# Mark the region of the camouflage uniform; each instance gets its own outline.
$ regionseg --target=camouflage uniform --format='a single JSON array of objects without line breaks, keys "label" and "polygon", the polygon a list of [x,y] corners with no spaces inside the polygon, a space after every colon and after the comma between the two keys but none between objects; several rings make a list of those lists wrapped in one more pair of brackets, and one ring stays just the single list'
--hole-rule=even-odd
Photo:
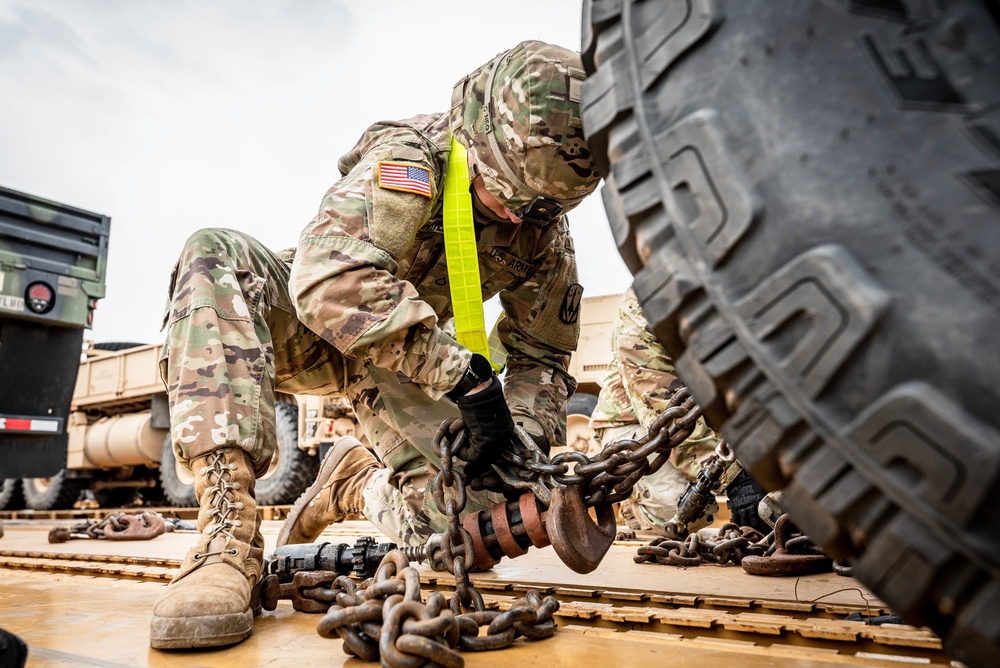
[{"label": "camouflage uniform", "polygon": [[[684,385],[675,376],[673,362],[651,331],[633,290],[629,288],[622,297],[611,335],[613,356],[590,424],[603,446],[624,438],[636,438],[645,434],[652,422],[665,408],[671,396]],[[691,436],[672,451],[670,460],[656,473],[639,480],[630,498],[621,504],[621,513],[632,528],[644,530],[662,528],[674,515],[677,501],[700,470],[700,462],[715,451],[719,438],[700,418]],[[727,484],[740,470],[734,464],[727,471],[722,484]],[[712,502],[704,523],[709,524],[719,507]],[[696,529],[705,524],[690,527]]]},{"label": "camouflage uniform", "polygon": [[[177,459],[184,461],[229,444],[249,452],[260,475],[275,449],[274,394],[345,394],[385,471],[373,475],[365,488],[366,515],[396,541],[414,544],[445,528],[443,515],[434,505],[427,472],[440,463],[431,450],[431,437],[444,417],[459,417],[457,407],[441,397],[458,383],[472,356],[445,326],[452,315],[442,228],[442,187],[453,133],[470,151],[470,179],[482,172],[491,193],[507,207],[518,211],[537,193],[558,199],[566,211],[597,185],[579,120],[578,93],[583,69],[563,67],[563,76],[538,80],[529,88],[505,85],[492,94],[492,115],[484,111],[485,90],[514,76],[530,81],[538,62],[566,58],[567,51],[537,42],[520,44],[458,82],[451,112],[376,123],[338,163],[342,178],[327,191],[318,213],[301,234],[298,248],[278,256],[244,233],[210,228],[196,233],[187,242],[172,279],[166,346],[160,368],[172,405],[172,432]],[[546,222],[503,223],[477,207],[475,217],[483,300],[498,294],[505,314],[497,330],[508,352],[504,391],[515,422],[553,443],[565,441],[565,402],[576,386],[566,367],[579,335],[578,310],[580,294],[574,253],[565,215]],[[495,131],[502,152],[532,172],[531,182],[510,185],[495,157],[474,142],[483,134]],[[426,179],[426,189],[383,179],[383,169],[398,165]],[[469,512],[491,505],[487,495],[470,493]]]}]

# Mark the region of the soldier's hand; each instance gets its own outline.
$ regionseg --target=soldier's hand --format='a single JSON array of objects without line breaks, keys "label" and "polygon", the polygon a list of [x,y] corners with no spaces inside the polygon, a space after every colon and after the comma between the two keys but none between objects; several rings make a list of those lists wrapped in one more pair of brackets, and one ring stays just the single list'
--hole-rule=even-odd
[{"label": "soldier's hand", "polygon": [[769,532],[770,528],[759,515],[758,507],[760,502],[768,492],[745,470],[741,470],[725,490],[728,498],[728,507],[730,511],[732,521],[741,526],[749,526],[765,534]]},{"label": "soldier's hand", "polygon": [[485,389],[477,389],[455,400],[470,435],[465,444],[456,454],[468,463],[478,463],[485,466],[477,467],[484,470],[506,450],[510,447],[514,429],[514,423],[503,393],[502,385],[498,378],[494,375]]}]

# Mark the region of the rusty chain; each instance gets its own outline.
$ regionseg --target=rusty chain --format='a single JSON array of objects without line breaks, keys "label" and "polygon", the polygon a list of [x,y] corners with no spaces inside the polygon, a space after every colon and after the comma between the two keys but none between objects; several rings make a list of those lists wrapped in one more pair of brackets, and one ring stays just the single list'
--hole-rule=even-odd
[{"label": "rusty chain", "polygon": [[[395,668],[417,668],[426,664],[460,668],[465,662],[458,650],[492,650],[507,647],[519,636],[534,640],[550,637],[556,628],[553,616],[560,606],[556,598],[531,591],[505,611],[490,610],[468,577],[477,560],[472,535],[463,525],[461,516],[467,505],[467,480],[453,460],[468,436],[461,419],[444,421],[432,441],[441,465],[431,484],[434,501],[447,516],[447,530],[424,546],[390,551],[382,560],[374,576],[358,584],[348,576],[330,572],[297,573],[292,583],[281,584],[282,592],[269,592],[270,610],[279,597],[290,597],[296,610],[326,611],[316,630],[324,638],[342,638],[345,653]],[[550,459],[519,434],[523,449],[506,453],[496,471],[501,476],[485,476],[471,487],[519,495],[528,489],[546,501],[572,488],[587,507],[605,508],[628,497],[637,480],[659,470],[668,460],[672,449],[689,436],[702,412],[685,388],[678,392],[642,439],[612,442],[593,458],[577,452],[562,453]],[[815,552],[816,548],[806,536],[790,536],[791,526],[764,536],[752,528],[726,524],[711,540],[694,533],[684,540],[663,537],[640,549],[634,560],[688,566],[706,563],[737,564],[775,552],[775,548]],[[446,570],[454,576],[455,590],[449,599],[437,591],[422,602],[418,570],[410,566],[410,560],[427,560],[436,570]]]},{"label": "rusty chain", "polygon": [[766,555],[773,547],[774,532],[764,536],[754,528],[747,526],[741,527],[733,523],[728,523],[720,527],[715,538],[705,538],[703,534],[693,533],[682,539],[675,537],[656,537],[647,545],[638,548],[637,553],[633,558],[636,563],[655,563],[678,566],[695,566],[708,563],[723,565],[730,564],[739,565],[745,556],[754,555]]},{"label": "rusty chain", "polygon": [[727,523],[719,529],[714,537],[706,536],[706,531],[691,534],[682,540],[676,536],[656,537],[647,545],[639,547],[633,559],[636,563],[654,563],[685,567],[707,564],[728,565],[741,565],[747,572],[760,575],[800,575],[831,570],[832,564],[818,545],[807,536],[800,533],[786,513],[780,517],[773,531],[765,536],[752,527]]},{"label": "rusty chain", "polygon": [[[501,649],[512,644],[518,636],[537,641],[552,636],[556,628],[553,615],[560,605],[555,598],[532,590],[505,611],[488,610],[482,596],[470,581],[468,573],[475,561],[472,537],[462,525],[460,517],[467,500],[465,478],[453,465],[453,452],[462,446],[465,429],[455,429],[455,439],[436,439],[442,465],[432,484],[435,500],[447,513],[448,531],[429,549],[393,550],[384,557],[374,577],[357,584],[350,577],[333,573],[297,573],[295,577],[311,575],[313,579],[288,586],[293,598],[306,599],[317,606],[330,605],[316,630],[324,638],[341,638],[346,653],[368,661],[378,661],[393,668],[416,668],[427,665],[463,668],[464,660],[457,650],[482,651]],[[418,554],[453,573],[456,590],[448,600],[439,592],[432,593],[422,603],[418,570],[410,566],[410,558]],[[301,599],[295,609],[304,609]]]},{"label": "rusty chain", "polygon": [[[604,508],[629,497],[636,482],[666,465],[672,449],[688,438],[702,412],[685,387],[673,395],[667,407],[642,438],[616,441],[591,458],[575,451],[548,457],[519,429],[513,450],[504,453],[492,472],[469,482],[455,463],[455,453],[460,451],[468,434],[461,419],[444,421],[431,442],[441,464],[431,486],[435,502],[447,517],[447,530],[426,546],[392,551],[382,561],[375,576],[357,585],[351,578],[331,572],[295,575],[300,581],[280,585],[298,610],[329,607],[316,629],[322,637],[343,639],[345,652],[359,658],[401,668],[416,668],[423,665],[464,666],[464,660],[456,650],[492,650],[509,646],[518,635],[534,640],[551,636],[556,628],[552,616],[559,606],[557,599],[531,591],[506,611],[488,610],[480,593],[470,582],[469,571],[477,564],[472,534],[461,523],[467,503],[467,488],[488,489],[516,499],[527,489],[547,505],[555,491],[572,489],[586,507]],[[408,565],[411,559],[426,559],[436,569],[449,571],[455,578],[455,592],[448,598],[437,592],[421,602],[418,571]],[[741,535],[738,544],[729,545],[727,555],[748,554],[750,539]],[[269,599],[276,600],[279,592],[273,591]]]},{"label": "rusty chain", "polygon": [[149,511],[139,511],[135,513],[117,512],[111,513],[101,520],[88,520],[69,526],[54,527],[49,533],[48,539],[49,543],[60,543],[75,539],[140,540],[149,540],[173,529],[173,525],[157,513]]},{"label": "rusty chain", "polygon": [[[514,449],[504,452],[495,466],[497,471],[468,482],[473,490],[484,489],[502,493],[512,499],[525,489],[534,492],[542,502],[548,504],[550,491],[557,487],[583,486],[585,490],[585,503],[588,507],[619,502],[627,499],[638,480],[660,470],[668,461],[673,448],[681,444],[691,434],[702,411],[686,388],[681,388],[671,398],[666,408],[654,421],[647,434],[638,439],[624,439],[608,444],[596,455],[588,456],[581,452],[562,452],[550,458],[521,433]],[[445,422],[433,439],[434,452],[442,450],[446,441],[465,437],[461,419]],[[451,452],[458,451],[457,441],[449,447]]]}]

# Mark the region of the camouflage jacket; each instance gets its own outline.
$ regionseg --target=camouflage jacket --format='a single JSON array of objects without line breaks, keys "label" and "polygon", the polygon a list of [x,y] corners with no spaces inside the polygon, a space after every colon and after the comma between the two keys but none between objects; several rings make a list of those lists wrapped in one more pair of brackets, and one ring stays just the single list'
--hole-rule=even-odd
[{"label": "camouflage jacket", "polygon": [[[417,383],[435,400],[457,384],[472,355],[445,330],[444,321],[452,316],[442,225],[442,188],[450,146],[447,114],[434,114],[393,122],[380,122],[368,128],[354,148],[338,161],[342,178],[326,193],[318,213],[302,233],[292,266],[290,288],[301,320],[344,354],[395,372]],[[498,294],[505,315],[497,329],[508,351],[505,394],[513,415],[531,432],[557,442],[565,441],[565,402],[576,386],[566,367],[579,337],[578,308],[580,293],[574,251],[565,215],[547,224],[496,222],[475,215],[483,300]],[[418,181],[392,180],[394,165]]]}]

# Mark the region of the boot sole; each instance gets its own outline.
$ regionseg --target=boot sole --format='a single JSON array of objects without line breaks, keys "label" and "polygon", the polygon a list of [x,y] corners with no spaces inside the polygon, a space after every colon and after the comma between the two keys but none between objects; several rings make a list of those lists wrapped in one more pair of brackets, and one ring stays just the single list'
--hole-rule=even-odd
[{"label": "boot sole", "polygon": [[150,632],[150,646],[155,649],[181,649],[224,646],[237,643],[248,637],[252,630],[254,613],[249,609],[241,613],[184,618],[152,617]]},{"label": "boot sole", "polygon": [[334,461],[339,458],[339,454],[348,449],[357,446],[352,443],[338,443],[327,452],[320,466],[316,479],[311,486],[306,489],[292,507],[282,526],[275,547],[281,547],[288,544],[292,526],[297,522],[299,517],[308,505],[320,492],[324,483],[333,472],[326,467],[335,467]]}]

